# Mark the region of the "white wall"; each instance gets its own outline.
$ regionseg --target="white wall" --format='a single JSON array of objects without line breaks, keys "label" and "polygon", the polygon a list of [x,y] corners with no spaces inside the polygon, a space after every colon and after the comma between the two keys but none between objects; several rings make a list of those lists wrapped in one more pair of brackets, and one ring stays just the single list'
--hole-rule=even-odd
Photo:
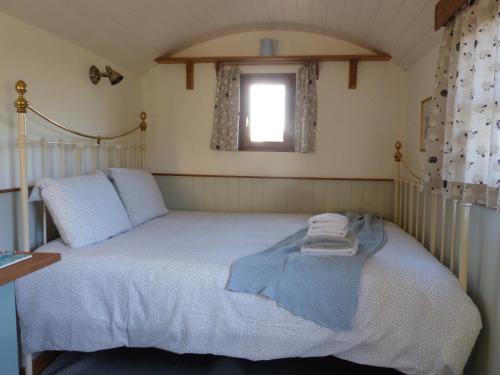
[{"label": "white wall", "polygon": [[[311,154],[268,152],[221,152],[208,150],[212,125],[216,78],[214,64],[196,64],[194,90],[185,90],[185,67],[181,65],[159,65],[145,74],[142,80],[143,103],[150,117],[150,126],[147,133],[147,164],[154,172],[177,173],[283,176],[352,177],[392,178],[394,163],[391,156],[394,142],[406,119],[406,79],[405,72],[390,62],[360,62],[358,69],[358,89],[352,90],[347,89],[348,73],[348,63],[320,63],[320,78],[318,82],[319,111],[316,152]],[[280,39],[282,47],[293,44],[295,35],[282,32]],[[243,71],[272,68],[256,67],[242,67]],[[350,53],[343,41],[341,53]],[[359,52],[359,47],[352,47],[352,51]],[[329,53],[338,53],[330,48]],[[218,56],[219,50],[211,53]],[[292,69],[274,67],[273,69]],[[258,37],[254,41],[258,46]],[[333,43],[326,47],[332,48]]]},{"label": "white wall", "polygon": [[[31,103],[62,123],[68,124],[73,128],[103,135],[130,127],[138,122],[138,115],[141,108],[140,93],[140,77],[88,51],[46,32],[4,14],[0,14],[0,189],[15,187],[18,184],[15,177],[17,155],[15,151],[15,142],[17,134],[15,109],[13,105],[16,95],[14,85],[17,80],[22,79],[26,81],[29,87],[27,98]],[[106,79],[95,87],[88,78],[88,70],[93,63],[101,69],[108,63],[124,75],[125,79],[118,86],[111,86]]]},{"label": "white wall", "polygon": [[419,150],[420,130],[420,107],[421,101],[433,95],[435,69],[438,57],[439,45],[437,45],[424,56],[413,66],[407,72],[407,83],[408,87],[407,104],[407,121],[405,122],[404,133],[402,138],[403,146],[403,152],[408,162],[416,171],[420,171],[423,167],[425,153]]}]

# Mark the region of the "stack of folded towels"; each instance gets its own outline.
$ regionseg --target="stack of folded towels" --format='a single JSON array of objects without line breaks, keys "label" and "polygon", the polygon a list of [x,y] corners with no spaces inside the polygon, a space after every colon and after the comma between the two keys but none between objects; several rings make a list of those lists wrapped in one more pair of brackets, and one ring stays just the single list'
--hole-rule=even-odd
[{"label": "stack of folded towels", "polygon": [[310,218],[308,231],[302,242],[301,252],[306,255],[323,256],[338,255],[347,256],[352,256],[357,253],[359,242],[349,227],[349,221],[347,217],[343,215],[335,213],[324,213]]}]

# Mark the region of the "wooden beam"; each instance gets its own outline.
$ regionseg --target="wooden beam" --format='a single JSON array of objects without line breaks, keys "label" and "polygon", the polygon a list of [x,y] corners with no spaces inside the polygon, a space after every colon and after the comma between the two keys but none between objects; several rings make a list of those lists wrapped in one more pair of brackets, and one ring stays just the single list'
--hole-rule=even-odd
[{"label": "wooden beam", "polygon": [[316,68],[317,79],[319,76],[319,62],[349,62],[349,89],[355,89],[357,84],[357,65],[358,61],[391,61],[391,56],[387,54],[378,52],[372,54],[358,55],[306,55],[284,56],[222,56],[200,57],[170,57],[166,55],[158,57],[155,61],[160,64],[186,64],[186,89],[194,89],[194,64],[201,63],[215,63],[216,71],[225,63],[250,65],[257,64],[305,64],[303,63],[313,64]]},{"label": "wooden beam", "polygon": [[356,60],[361,61],[387,61],[391,60],[391,56],[389,54],[381,53],[373,53],[375,54],[357,55],[305,55],[283,56],[219,56],[197,57],[180,57],[160,56],[154,60],[159,64],[166,64],[209,63],[217,63],[217,62],[241,64],[284,64],[293,63],[298,64],[308,62],[318,62],[329,61],[336,62]]},{"label": "wooden beam", "polygon": [[357,70],[358,60],[354,59],[353,59],[349,61],[349,76],[348,85],[349,89],[356,89],[357,85]]},{"label": "wooden beam", "polygon": [[434,29],[437,31],[443,26],[447,24],[450,19],[461,9],[467,4],[467,0],[440,0],[435,7],[435,16]]},{"label": "wooden beam", "polygon": [[197,174],[175,173],[166,173],[154,172],[153,175],[156,176],[163,176],[186,177],[195,177],[218,178],[234,178],[257,179],[285,179],[300,180],[304,179],[311,180],[338,181],[381,181],[385,182],[390,181],[395,181],[391,178],[376,178],[354,177],[322,177],[300,176],[265,176],[243,175],[237,175]]},{"label": "wooden beam", "polygon": [[186,89],[191,90],[195,89],[194,88],[194,63],[191,61],[187,62],[186,63]]}]

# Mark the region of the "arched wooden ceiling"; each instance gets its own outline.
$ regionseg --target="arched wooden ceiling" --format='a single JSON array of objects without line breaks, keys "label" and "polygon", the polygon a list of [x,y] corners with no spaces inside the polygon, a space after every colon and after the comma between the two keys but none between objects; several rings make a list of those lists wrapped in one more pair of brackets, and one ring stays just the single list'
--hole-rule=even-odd
[{"label": "arched wooden ceiling", "polygon": [[105,0],[1,0],[0,11],[39,27],[135,71],[142,73],[154,66],[154,58],[169,51],[173,52],[195,43],[232,33],[256,30],[289,30],[313,32],[343,39],[366,48],[377,50],[392,55],[394,63],[407,69],[439,41],[439,33],[433,31],[433,17],[436,0]]}]

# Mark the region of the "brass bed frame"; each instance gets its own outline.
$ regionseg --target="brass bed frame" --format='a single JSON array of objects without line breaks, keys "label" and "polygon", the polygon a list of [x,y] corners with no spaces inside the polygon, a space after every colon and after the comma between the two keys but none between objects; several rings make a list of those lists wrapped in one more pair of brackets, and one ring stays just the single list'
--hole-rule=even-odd
[{"label": "brass bed frame", "polygon": [[[394,222],[409,234],[413,236],[436,257],[439,261],[453,272],[458,271],[458,278],[464,290],[467,290],[469,246],[470,212],[472,204],[444,197],[437,191],[420,191],[420,178],[406,163],[401,152],[402,143],[398,140],[395,145],[394,159],[397,163],[397,176],[394,180]],[[448,223],[448,217],[447,210],[451,200],[451,223]],[[450,237],[449,246],[447,246],[446,235],[446,230],[450,228]],[[437,233],[438,225],[440,229],[439,250],[437,246]],[[457,262],[457,232],[459,232],[458,245],[458,265]],[[440,218],[438,223],[438,207],[441,211]],[[428,225],[428,210],[430,210],[430,221]],[[429,235],[427,239],[427,229],[429,229]]]},{"label": "brass bed frame", "polygon": [[[82,174],[86,162],[82,156],[84,150],[88,149],[93,157],[92,170],[110,167],[142,167],[144,163],[146,120],[147,116],[145,112],[140,112],[140,124],[129,130],[113,135],[94,135],[81,132],[70,128],[52,119],[31,105],[25,97],[27,90],[27,85],[24,81],[20,80],[14,85],[18,96],[14,103],[17,113],[17,120],[18,134],[17,143],[19,155],[19,175],[21,203],[21,251],[31,252],[29,216],[29,185],[27,171],[27,152],[29,147],[40,146],[42,166],[42,177],[49,177],[46,172],[45,164],[48,148],[53,147],[59,148],[60,176],[64,177],[66,173],[66,162],[70,150],[73,151],[74,168],[75,174]],[[68,139],[48,140],[44,138],[38,139],[29,139],[28,134],[27,117],[28,111],[58,129],[77,137],[77,139],[68,141]],[[126,137],[137,131],[141,132],[139,144],[108,144],[107,141],[111,141]],[[33,375],[32,353],[23,353],[25,365],[25,375]],[[42,202],[43,243],[47,243],[47,215],[45,207]],[[88,141],[82,143],[81,138]]]},{"label": "brass bed frame", "polygon": [[[67,150],[72,149],[76,174],[84,173],[82,150],[88,148],[95,156],[92,170],[111,166],[126,167],[142,167],[144,163],[146,120],[146,112],[141,112],[139,125],[131,129],[115,135],[99,135],[87,134],[70,128],[55,121],[31,105],[25,97],[27,86],[24,81],[18,81],[15,86],[18,96],[14,103],[17,112],[20,192],[21,196],[22,251],[31,251],[29,223],[29,189],[27,171],[27,148],[36,145],[41,148],[42,170],[42,177],[48,177],[45,170],[46,149],[51,146],[59,148],[61,176],[65,176],[66,168]],[[467,288],[469,224],[471,204],[455,201],[451,201],[452,206],[451,223],[447,223],[447,210],[448,200],[443,197],[439,200],[439,193],[431,192],[421,192],[419,188],[420,177],[408,167],[401,152],[402,144],[398,141],[395,145],[394,159],[397,163],[397,175],[394,179],[394,222],[424,245],[428,245],[429,251],[454,273],[456,263],[458,267],[458,277],[463,289]],[[51,141],[44,139],[34,140],[28,138],[27,117],[28,111],[56,128],[79,138],[90,140],[86,142],[62,140]],[[136,130],[140,132],[140,144],[108,144],[107,141],[115,140],[133,134]],[[33,375],[32,353],[24,353],[25,375]],[[47,243],[47,221],[45,208],[42,203],[43,242]],[[441,210],[440,225],[441,231],[439,250],[437,249],[438,201],[441,200]],[[445,229],[451,228],[451,239],[448,247],[446,243]],[[458,247],[458,262],[456,258],[457,232],[459,232]],[[430,213],[430,222],[427,221],[428,209]],[[430,234],[427,238],[427,231],[428,226]],[[449,256],[445,256],[448,250]]]}]

